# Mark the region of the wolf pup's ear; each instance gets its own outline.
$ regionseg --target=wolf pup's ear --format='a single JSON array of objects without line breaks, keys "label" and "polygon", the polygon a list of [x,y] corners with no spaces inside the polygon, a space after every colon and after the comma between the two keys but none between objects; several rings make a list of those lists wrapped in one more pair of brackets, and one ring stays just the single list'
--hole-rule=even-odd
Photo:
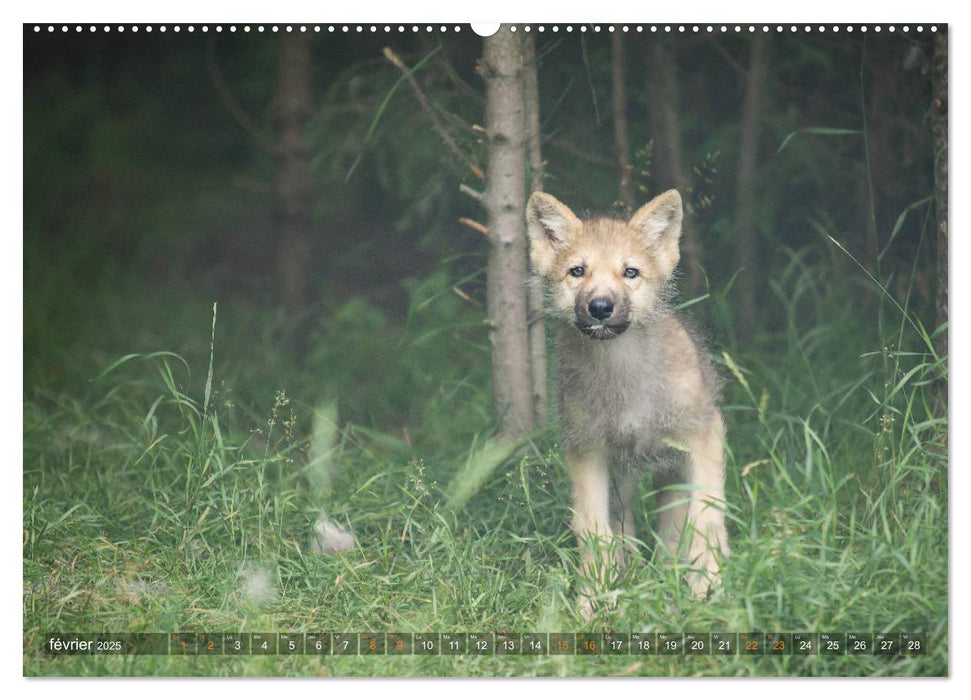
[{"label": "wolf pup's ear", "polygon": [[545,276],[551,272],[557,251],[562,248],[583,224],[568,207],[551,195],[541,192],[534,192],[527,203],[526,214],[527,232],[530,244],[530,257],[534,270],[539,274]]},{"label": "wolf pup's ear", "polygon": [[682,199],[677,190],[671,189],[659,195],[639,209],[627,224],[638,231],[655,254],[665,276],[671,275],[680,258],[679,245],[683,216]]}]

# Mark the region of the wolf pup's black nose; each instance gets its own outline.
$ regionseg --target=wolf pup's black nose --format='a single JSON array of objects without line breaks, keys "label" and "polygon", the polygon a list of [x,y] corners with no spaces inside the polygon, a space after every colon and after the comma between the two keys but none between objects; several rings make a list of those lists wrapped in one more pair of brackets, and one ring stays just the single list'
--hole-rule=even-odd
[{"label": "wolf pup's black nose", "polygon": [[595,298],[589,302],[588,309],[591,316],[598,321],[602,321],[610,317],[614,308],[613,302],[607,298]]}]

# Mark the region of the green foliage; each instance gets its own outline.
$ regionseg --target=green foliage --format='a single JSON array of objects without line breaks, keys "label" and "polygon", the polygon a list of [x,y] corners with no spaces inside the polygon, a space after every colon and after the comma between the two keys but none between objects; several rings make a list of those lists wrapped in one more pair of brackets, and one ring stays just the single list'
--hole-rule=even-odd
[{"label": "green foliage", "polygon": [[321,323],[311,337],[306,367],[324,395],[339,397],[340,411],[345,420],[397,433],[408,442],[445,449],[456,436],[472,437],[468,426],[486,426],[491,420],[491,400],[488,394],[489,358],[481,312],[452,290],[459,282],[444,266],[423,279],[412,278],[403,282],[409,302],[405,325],[392,324],[387,315],[366,298],[354,298]]},{"label": "green foliage", "polygon": [[[892,303],[877,322],[841,312],[852,285],[818,287],[822,269],[796,253],[776,284],[776,300],[790,321],[745,357],[722,351],[730,455],[728,496],[733,555],[726,564],[724,590],[708,603],[692,600],[676,566],[650,555],[656,500],[647,480],[638,511],[643,559],[615,582],[618,603],[584,624],[576,612],[575,545],[569,531],[569,485],[553,435],[543,436],[512,460],[482,445],[490,411],[480,314],[454,293],[447,269],[409,283],[409,316],[401,327],[360,300],[347,304],[316,336],[310,365],[330,379],[323,384],[340,399],[342,422],[334,441],[332,484],[325,492],[310,488],[307,441],[299,427],[311,409],[278,390],[262,416],[239,412],[228,401],[246,355],[221,338],[235,320],[220,307],[213,340],[199,324],[197,365],[215,367],[212,379],[193,385],[182,360],[168,353],[123,357],[106,367],[85,400],[47,392],[25,403],[24,548],[26,674],[249,674],[436,675],[475,674],[935,675],[947,673],[947,428],[941,401],[942,364]],[[122,631],[386,630],[406,632],[511,629],[526,631],[607,630],[915,631],[927,635],[929,654],[905,661],[869,656],[641,658],[388,657],[258,658],[45,658],[34,651],[46,631],[94,628]],[[357,546],[332,558],[310,551],[312,524],[321,509],[356,537]],[[371,419],[367,425],[346,421],[356,412]]]},{"label": "green foliage", "polygon": [[[410,89],[407,79],[390,62],[374,60],[381,55],[381,45],[374,43],[374,53],[346,68],[328,84],[319,108],[307,124],[308,141],[312,148],[311,173],[318,196],[315,200],[316,216],[322,219],[365,211],[389,222],[393,230],[417,235],[421,244],[449,248],[444,222],[455,217],[453,213],[458,203],[458,182],[467,173],[433,128],[432,121]],[[444,75],[450,68],[444,45],[440,44],[427,52],[404,54],[410,62],[409,76],[420,81],[422,92],[439,120],[444,120],[449,134],[467,158],[475,159],[476,145],[463,118],[478,118],[474,99],[448,82]]]}]

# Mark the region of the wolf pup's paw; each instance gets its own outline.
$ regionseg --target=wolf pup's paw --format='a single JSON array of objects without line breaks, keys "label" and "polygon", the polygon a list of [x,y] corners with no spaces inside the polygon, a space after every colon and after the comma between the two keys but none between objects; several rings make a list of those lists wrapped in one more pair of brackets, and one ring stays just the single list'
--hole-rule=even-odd
[{"label": "wolf pup's paw", "polygon": [[707,550],[694,560],[691,571],[684,577],[695,598],[704,599],[714,590],[721,587],[722,581],[720,570],[719,558],[728,555],[727,551],[719,553],[711,550]]},{"label": "wolf pup's paw", "polygon": [[618,595],[618,591],[615,590],[594,598],[592,593],[588,592],[583,592],[579,597],[577,605],[581,617],[584,621],[588,621],[593,618],[596,611],[601,610],[608,610],[616,607]]},{"label": "wolf pup's paw", "polygon": [[591,620],[594,614],[594,608],[589,596],[585,594],[581,594],[578,600],[577,606],[581,618],[584,622]]},{"label": "wolf pup's paw", "polygon": [[718,573],[714,573],[706,571],[691,571],[685,578],[694,597],[702,600],[708,597],[709,593],[713,590],[721,586],[721,577]]}]

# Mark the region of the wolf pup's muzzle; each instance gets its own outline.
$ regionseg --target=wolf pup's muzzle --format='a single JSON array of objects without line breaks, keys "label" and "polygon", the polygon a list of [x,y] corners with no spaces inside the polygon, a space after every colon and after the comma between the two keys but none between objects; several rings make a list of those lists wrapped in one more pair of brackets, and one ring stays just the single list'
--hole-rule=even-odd
[{"label": "wolf pup's muzzle", "polygon": [[624,299],[619,302],[609,297],[602,296],[590,298],[586,301],[577,300],[575,307],[575,325],[584,335],[599,340],[606,340],[617,336],[627,330],[630,324],[629,319],[629,306]]}]

